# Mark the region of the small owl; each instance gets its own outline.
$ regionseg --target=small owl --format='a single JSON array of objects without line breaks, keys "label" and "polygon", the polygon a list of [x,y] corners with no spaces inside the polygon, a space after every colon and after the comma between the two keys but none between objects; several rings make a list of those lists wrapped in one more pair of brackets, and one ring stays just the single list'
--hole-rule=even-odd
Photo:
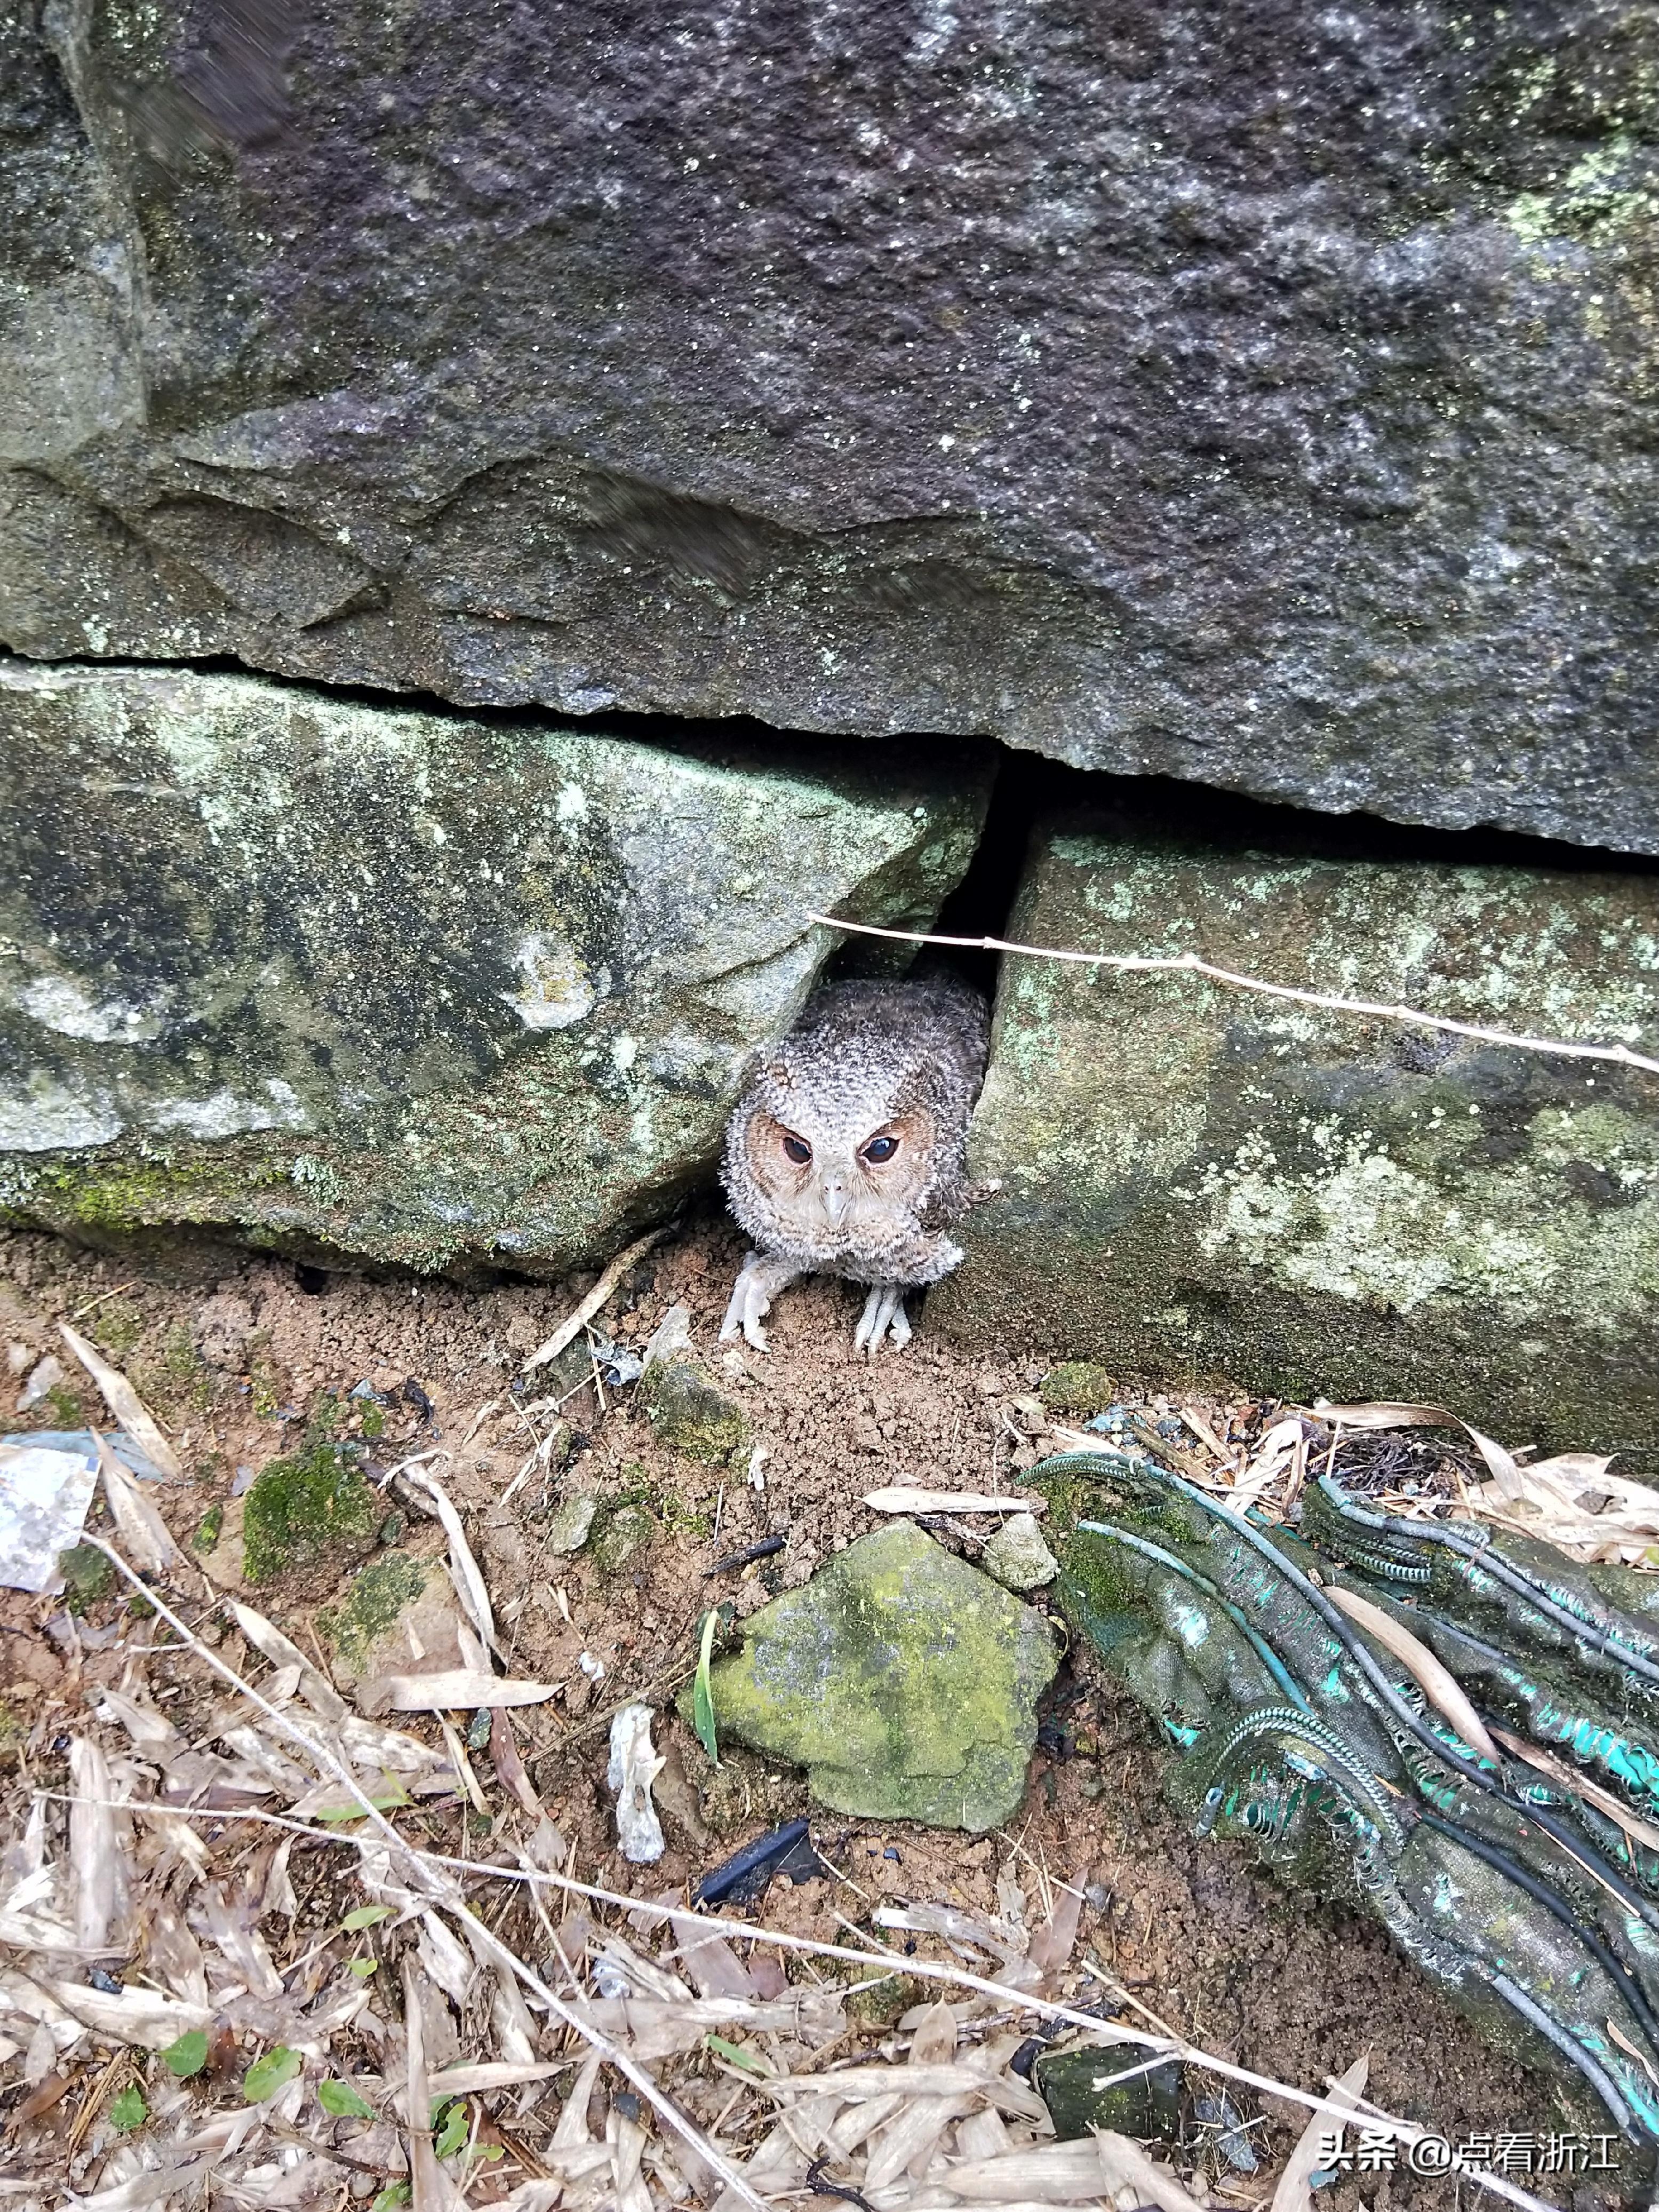
[{"label": "small owl", "polygon": [[905,1288],[934,1283],[958,1266],[963,1253],[943,1231],[976,1195],[966,1182],[966,1129],[986,1066],[989,1025],[984,999],[960,980],[940,974],[922,980],[839,981],[819,988],[795,1028],[761,1063],[728,1124],[721,1176],[735,1219],[752,1240],[726,1314],[720,1338],[767,1349],[762,1322],[776,1294],[805,1272],[827,1273],[872,1286],[854,1341],[872,1353],[887,1334],[900,1347],[912,1334],[902,1302]]}]

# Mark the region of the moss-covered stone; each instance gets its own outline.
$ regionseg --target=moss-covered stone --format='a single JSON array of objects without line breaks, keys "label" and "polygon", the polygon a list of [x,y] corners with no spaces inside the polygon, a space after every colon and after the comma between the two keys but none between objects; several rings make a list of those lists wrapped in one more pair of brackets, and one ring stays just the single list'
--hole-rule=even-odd
[{"label": "moss-covered stone", "polygon": [[614,1577],[659,1533],[658,1522],[643,1504],[630,1501],[599,1515],[589,1543],[591,1555],[602,1574]]},{"label": "moss-covered stone", "polygon": [[814,1796],[836,1811],[876,1818],[904,1818],[979,1832],[1010,1817],[1020,1803],[1036,1729],[1036,1700],[1054,1675],[1059,1655],[1046,1619],[903,1521],[860,1539],[820,1569],[807,1585],[774,1601],[744,1622],[743,1650],[710,1671],[718,1730],[806,1769]]},{"label": "moss-covered stone", "polygon": [[1180,2135],[1182,2069],[1174,2060],[1126,2081],[1115,2080],[1127,2069],[1123,2057],[1110,2048],[1088,2045],[1042,2055],[1034,2063],[1030,2076],[1048,2109],[1058,2140],[1084,2139],[1102,2128],[1141,2139],[1176,2140]]},{"label": "moss-covered stone", "polygon": [[[465,1270],[501,1264],[558,1273],[667,1211],[716,1158],[726,1118],[753,1052],[790,1026],[834,939],[806,912],[924,926],[969,860],[987,795],[983,765],[808,743],[781,757],[736,742],[678,749],[564,727],[418,714],[223,673],[29,667],[0,659],[0,811],[16,830],[0,891],[8,983],[0,996],[0,1218],[29,1218],[104,1241],[199,1224],[298,1252]],[[200,1389],[194,1351],[181,1342],[162,1381],[175,1396]]]},{"label": "moss-covered stone", "polygon": [[[1036,1341],[1139,1379],[1172,1384],[1215,1378],[1290,1397],[1432,1399],[1513,1443],[1651,1447],[1659,1437],[1659,1082],[1647,1074],[1270,1000],[1183,974],[1124,974],[1024,959],[1006,970],[996,1011],[991,1067],[971,1132],[973,1171],[1003,1186],[962,1228],[966,1264],[930,1295],[929,1320],[974,1344]],[[1659,1042],[1659,878],[1342,857],[1299,828],[1273,852],[1123,833],[1077,820],[1054,823],[1036,846],[1009,935],[1084,951],[1202,956],[1231,971],[1511,1030],[1571,1040]]]},{"label": "moss-covered stone", "polygon": [[549,1516],[543,1548],[554,1556],[570,1556],[580,1552],[587,1541],[596,1516],[597,1501],[592,1495],[579,1493],[562,1502]]},{"label": "moss-covered stone", "polygon": [[638,1385],[638,1398],[658,1437],[669,1448],[710,1465],[726,1465],[748,1447],[751,1428],[744,1409],[696,1362],[679,1356],[652,1362]]},{"label": "moss-covered stone", "polygon": [[1116,1401],[1119,1385],[1106,1368],[1091,1361],[1066,1362],[1053,1368],[1038,1386],[1038,1397],[1047,1410],[1085,1418],[1102,1411]]},{"label": "moss-covered stone", "polygon": [[335,1446],[319,1442],[266,1463],[246,1494],[242,1520],[243,1576],[250,1583],[266,1582],[336,1549],[362,1545],[371,1540],[381,1510],[380,1499],[358,1468]]},{"label": "moss-covered stone", "polygon": [[337,1682],[344,1688],[384,1674],[415,1671],[435,1664],[460,1662],[455,1629],[456,1601],[447,1570],[440,1559],[394,1549],[378,1552],[356,1573],[342,1603],[319,1611],[315,1622]]},{"label": "moss-covered stone", "polygon": [[66,1607],[71,1614],[82,1615],[91,1605],[111,1594],[115,1577],[114,1570],[106,1556],[94,1545],[82,1544],[64,1549],[58,1555],[58,1569],[64,1578]]}]

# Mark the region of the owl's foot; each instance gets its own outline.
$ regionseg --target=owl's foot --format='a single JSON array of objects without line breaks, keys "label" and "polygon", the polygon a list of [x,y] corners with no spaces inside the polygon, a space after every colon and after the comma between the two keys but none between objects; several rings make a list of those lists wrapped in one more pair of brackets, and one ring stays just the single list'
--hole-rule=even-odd
[{"label": "owl's foot", "polygon": [[904,1286],[896,1283],[872,1286],[854,1334],[854,1351],[867,1350],[872,1358],[884,1338],[890,1337],[894,1348],[900,1349],[910,1340],[912,1331],[904,1308]]},{"label": "owl's foot", "polygon": [[752,1251],[748,1253],[733,1289],[720,1334],[720,1342],[731,1342],[741,1336],[754,1348],[763,1352],[769,1349],[767,1336],[760,1325],[775,1295],[796,1279],[803,1270],[791,1263]]}]

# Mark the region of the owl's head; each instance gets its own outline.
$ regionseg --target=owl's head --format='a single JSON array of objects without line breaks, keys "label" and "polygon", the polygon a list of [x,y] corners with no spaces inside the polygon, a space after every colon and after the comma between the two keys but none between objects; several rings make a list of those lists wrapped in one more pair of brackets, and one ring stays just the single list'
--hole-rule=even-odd
[{"label": "owl's head", "polygon": [[909,1085],[849,1079],[847,1069],[836,1070],[837,1079],[811,1081],[787,1063],[763,1069],[730,1127],[725,1178],[738,1218],[754,1235],[799,1253],[823,1258],[884,1248],[903,1224],[912,1224],[936,1178],[937,1133],[934,1113]]}]

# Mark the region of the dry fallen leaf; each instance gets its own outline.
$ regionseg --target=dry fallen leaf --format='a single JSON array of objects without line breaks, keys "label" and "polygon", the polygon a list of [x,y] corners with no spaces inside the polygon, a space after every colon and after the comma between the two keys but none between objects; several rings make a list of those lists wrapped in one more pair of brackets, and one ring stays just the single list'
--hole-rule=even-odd
[{"label": "dry fallen leaf", "polygon": [[59,1322],[60,1333],[75,1355],[96,1383],[112,1413],[132,1441],[165,1476],[181,1480],[185,1472],[172,1447],[125,1376],[102,1359],[90,1344],[66,1322]]},{"label": "dry fallen leaf", "polygon": [[358,1694],[364,1712],[373,1718],[386,1710],[439,1712],[523,1705],[545,1702],[556,1694],[556,1686],[497,1677],[480,1670],[457,1669],[428,1674],[380,1677],[362,1685]]},{"label": "dry fallen leaf", "polygon": [[1334,1604],[1402,1663],[1415,1679],[1429,1701],[1463,1741],[1494,1763],[1501,1765],[1498,1748],[1466,1693],[1445,1666],[1425,1644],[1386,1610],[1346,1587],[1333,1583],[1326,1587],[1325,1595]]},{"label": "dry fallen leaf", "polygon": [[93,1431],[105,1491],[123,1551],[130,1565],[142,1573],[159,1574],[180,1561],[182,1557],[155,1506],[143,1496],[137,1482],[122,1464],[102,1433]]},{"label": "dry fallen leaf", "polygon": [[1352,2112],[1368,2079],[1369,2052],[1362,2055],[1330,2087],[1329,2093],[1310,2117],[1275,2188],[1269,2212],[1311,2212],[1312,2200],[1310,2177],[1319,2167],[1322,2141],[1340,2128]]}]

